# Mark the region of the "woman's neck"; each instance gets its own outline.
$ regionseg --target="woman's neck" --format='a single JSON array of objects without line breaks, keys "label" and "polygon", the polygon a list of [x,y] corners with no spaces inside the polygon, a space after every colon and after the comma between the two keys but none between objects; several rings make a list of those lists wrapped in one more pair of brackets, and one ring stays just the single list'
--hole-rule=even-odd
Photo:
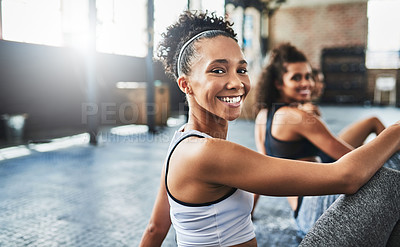
[{"label": "woman's neck", "polygon": [[281,97],[277,99],[277,103],[286,104],[290,104],[295,103],[297,102],[288,98],[284,97],[281,96]]},{"label": "woman's neck", "polygon": [[228,127],[228,122],[227,120],[216,117],[217,116],[208,115],[208,117],[199,117],[193,114],[189,113],[189,117],[188,122],[185,126],[183,131],[192,130],[196,130],[207,134],[215,138],[226,139],[227,135]]}]

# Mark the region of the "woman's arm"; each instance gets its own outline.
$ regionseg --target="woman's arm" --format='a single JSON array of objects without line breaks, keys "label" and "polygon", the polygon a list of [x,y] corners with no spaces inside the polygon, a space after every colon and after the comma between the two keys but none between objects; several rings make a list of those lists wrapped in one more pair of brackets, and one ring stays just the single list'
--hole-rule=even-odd
[{"label": "woman's arm", "polygon": [[376,117],[372,117],[363,119],[352,124],[348,126],[339,133],[339,138],[343,140],[347,143],[356,148],[363,145],[368,136],[372,133],[379,135],[385,128],[384,124]]},{"label": "woman's arm", "polygon": [[314,104],[310,102],[306,102],[308,103],[300,104],[298,105],[298,109],[302,110],[308,113],[317,115],[317,116],[321,117],[321,112],[318,106],[319,105]]},{"label": "woman's arm", "polygon": [[188,143],[188,145],[196,145],[196,148],[189,148],[196,151],[185,157],[185,162],[190,164],[191,173],[196,173],[198,179],[206,183],[226,185],[259,194],[278,196],[297,195],[311,195],[338,194],[342,193],[349,194],[355,193],[359,188],[369,180],[372,176],[394,152],[399,150],[400,144],[400,124],[395,124],[382,132],[377,138],[365,145],[347,154],[336,162],[328,164],[281,159],[260,154],[245,147],[226,141],[218,139],[204,139],[198,142]]},{"label": "woman's arm", "polygon": [[[261,109],[257,115],[257,116],[255,120],[255,133],[254,131],[255,137],[255,142],[257,150],[260,153],[266,155],[265,141],[266,135],[266,126],[268,109]],[[253,208],[251,214],[253,216],[255,208],[258,202],[260,195],[258,194],[254,194],[254,201]]]},{"label": "woman's arm", "polygon": [[295,136],[308,139],[308,140],[325,153],[336,160],[355,148],[343,140],[334,136],[334,134],[330,131],[325,123],[317,115],[308,113],[302,110],[295,108],[288,108],[288,107],[279,111],[280,119],[276,122],[274,118],[273,135],[279,139],[283,139],[281,135],[291,136]]},{"label": "woman's arm", "polygon": [[262,154],[266,154],[265,144],[266,130],[267,114],[268,110],[266,109],[261,109],[257,115],[256,119],[255,120],[255,133],[254,131],[255,136],[255,140],[257,151]]},{"label": "woman's arm", "polygon": [[299,126],[287,126],[288,128],[292,128],[302,136],[310,141],[315,145],[333,158],[338,159],[346,153],[364,144],[364,142],[371,133],[378,135],[386,128],[378,118],[374,117],[367,118],[353,123],[342,130],[338,137],[334,136],[322,121],[320,117],[314,113],[310,114],[310,110],[307,111],[305,105],[309,105],[312,103],[308,103],[297,109],[307,112],[306,113],[295,110],[290,110],[291,114],[300,114],[305,121],[300,122]]},{"label": "woman's arm", "polygon": [[165,180],[164,172],[162,172],[160,186],[158,194],[155,202],[150,220],[144,232],[141,240],[140,247],[159,247],[162,243],[166,236],[169,230],[171,223],[169,211],[170,208],[167,196],[165,185]]}]

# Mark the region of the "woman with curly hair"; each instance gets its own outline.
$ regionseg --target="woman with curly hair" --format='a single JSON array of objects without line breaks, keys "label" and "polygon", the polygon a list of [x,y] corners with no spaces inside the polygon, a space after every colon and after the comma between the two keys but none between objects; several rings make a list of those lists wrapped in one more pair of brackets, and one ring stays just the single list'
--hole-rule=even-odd
[{"label": "woman with curly hair", "polygon": [[[160,45],[159,56],[164,63],[167,73],[175,79],[181,91],[186,94],[189,107],[189,121],[175,133],[170,145],[162,174],[160,187],[149,223],[143,235],[140,246],[160,246],[169,230],[171,222],[175,230],[177,246],[257,246],[251,216],[253,201],[253,193],[284,196],[306,194],[313,195],[339,193],[355,194],[353,202],[347,202],[345,198],[335,211],[340,213],[350,205],[355,208],[363,202],[363,198],[377,195],[360,188],[382,187],[390,183],[399,183],[400,177],[398,173],[380,168],[387,159],[400,148],[400,124],[396,124],[383,131],[376,140],[354,151],[332,164],[324,164],[275,158],[267,156],[226,140],[228,126],[228,122],[239,117],[242,105],[250,89],[250,83],[247,71],[247,63],[237,42],[230,23],[212,14],[184,12],[179,18],[178,22],[168,28]],[[394,224],[398,221],[399,209],[390,207],[381,208],[373,206],[370,210],[380,210],[380,214],[388,218],[388,225],[380,230],[384,239],[374,240],[382,243],[390,236]],[[379,195],[380,199],[387,200],[394,205],[400,203],[400,191],[392,188]],[[362,231],[364,221],[355,225],[361,229],[356,233],[362,237],[371,235]],[[353,222],[341,223],[340,218],[334,215],[330,217],[340,225]],[[359,163],[365,164],[362,173],[356,173]],[[342,233],[338,227],[336,233],[343,235],[349,234],[348,241],[353,234]],[[323,237],[329,239],[329,230]],[[303,243],[312,247],[313,242]],[[311,241],[320,241],[313,237]]]},{"label": "woman with curly hair", "polygon": [[[269,63],[265,66],[258,82],[257,101],[260,110],[257,116],[255,128],[255,137],[257,149],[260,153],[282,158],[311,161],[315,162],[319,160],[325,163],[334,162],[347,153],[362,145],[371,133],[379,134],[386,128],[377,117],[367,118],[352,124],[343,130],[338,137],[331,133],[321,119],[318,107],[311,103],[315,94],[315,84],[320,76],[317,71],[313,71],[305,55],[295,47],[288,43],[283,43],[271,51]],[[322,214],[336,199],[339,195],[316,197],[288,197],[289,203],[294,212],[294,216],[299,227],[300,233],[303,237]],[[255,195],[255,206],[259,196]]]}]

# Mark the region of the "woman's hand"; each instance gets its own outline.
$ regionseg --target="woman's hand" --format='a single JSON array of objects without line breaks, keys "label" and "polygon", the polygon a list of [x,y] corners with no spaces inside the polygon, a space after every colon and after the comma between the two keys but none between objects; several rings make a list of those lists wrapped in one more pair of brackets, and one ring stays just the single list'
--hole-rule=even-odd
[{"label": "woman's hand", "polygon": [[321,116],[321,113],[319,107],[310,102],[306,102],[308,103],[299,104],[298,103],[297,108],[311,114],[313,114],[317,116]]}]

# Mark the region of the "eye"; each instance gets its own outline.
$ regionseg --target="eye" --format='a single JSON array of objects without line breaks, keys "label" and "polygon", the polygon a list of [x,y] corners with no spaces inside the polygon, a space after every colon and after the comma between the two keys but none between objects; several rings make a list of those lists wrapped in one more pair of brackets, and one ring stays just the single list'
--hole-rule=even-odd
[{"label": "eye", "polygon": [[311,74],[307,74],[305,77],[306,80],[311,80]]},{"label": "eye", "polygon": [[297,74],[293,76],[292,79],[293,80],[297,82],[301,81],[302,76]]},{"label": "eye", "polygon": [[248,70],[245,68],[240,68],[242,69],[238,69],[237,72],[237,73],[242,74],[247,74]]},{"label": "eye", "polygon": [[224,70],[220,68],[216,68],[211,70],[212,73],[221,74],[225,73],[225,70]]}]

